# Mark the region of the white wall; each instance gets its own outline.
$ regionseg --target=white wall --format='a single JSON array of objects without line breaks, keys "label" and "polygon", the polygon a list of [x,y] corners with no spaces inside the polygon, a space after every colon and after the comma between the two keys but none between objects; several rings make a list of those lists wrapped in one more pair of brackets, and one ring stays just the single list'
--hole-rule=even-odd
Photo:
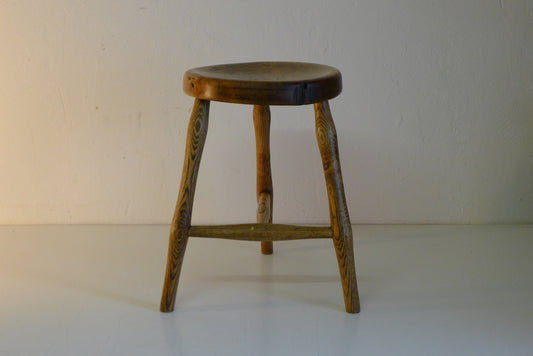
[{"label": "white wall", "polygon": [[[80,0],[0,1],[0,223],[169,223],[175,202],[181,169],[187,123],[193,100],[181,92],[181,74],[190,67],[226,62],[264,60],[295,60],[325,63],[338,67],[343,74],[344,92],[330,103],[338,130],[346,192],[353,223],[496,223],[533,222],[533,0],[384,0],[330,1],[308,0],[234,1]],[[193,221],[206,223],[254,221],[255,213],[255,160],[251,107],[212,103],[209,135],[200,173]],[[272,156],[275,196],[274,218],[277,222],[326,223],[328,218],[327,202],[315,136],[312,107],[272,107]]]}]

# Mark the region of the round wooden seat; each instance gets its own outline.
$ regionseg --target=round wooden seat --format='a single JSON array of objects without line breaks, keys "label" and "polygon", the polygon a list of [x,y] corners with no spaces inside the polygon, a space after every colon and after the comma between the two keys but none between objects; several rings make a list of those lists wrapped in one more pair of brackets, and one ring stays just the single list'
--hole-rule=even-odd
[{"label": "round wooden seat", "polygon": [[341,72],[332,67],[318,64],[295,62],[253,62],[247,63],[226,64],[202,67],[191,69],[184,74],[183,87],[186,94],[201,99],[224,102],[259,105],[300,105],[321,102],[337,96],[342,90]]}]

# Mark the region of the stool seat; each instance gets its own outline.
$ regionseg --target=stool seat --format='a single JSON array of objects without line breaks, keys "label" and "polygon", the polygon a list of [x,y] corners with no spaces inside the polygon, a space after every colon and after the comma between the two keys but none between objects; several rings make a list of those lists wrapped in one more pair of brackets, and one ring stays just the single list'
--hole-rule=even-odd
[{"label": "stool seat", "polygon": [[183,79],[183,88],[185,93],[196,98],[215,101],[257,105],[300,105],[316,103],[336,97],[342,91],[342,84],[341,73],[336,69],[329,66],[311,63],[293,62],[251,62],[208,66],[191,69],[186,72]]}]

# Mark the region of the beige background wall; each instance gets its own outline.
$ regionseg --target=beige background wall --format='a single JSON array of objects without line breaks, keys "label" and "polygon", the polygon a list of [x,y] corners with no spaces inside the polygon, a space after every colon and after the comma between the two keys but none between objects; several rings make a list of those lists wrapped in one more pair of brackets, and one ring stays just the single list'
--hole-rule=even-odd
[{"label": "beige background wall", "polygon": [[[295,60],[325,63],[338,67],[343,72],[344,92],[331,103],[339,135],[346,190],[353,223],[494,223],[533,222],[533,0],[463,0],[257,1],[144,1],[3,0],[0,6],[0,223],[169,223],[177,194],[188,117],[193,100],[181,92],[181,74],[190,67],[225,62],[264,60]],[[255,214],[255,159],[251,107],[213,103],[210,127],[199,179],[193,220],[205,223],[253,221]],[[272,108],[272,159],[275,190],[274,219],[278,222],[323,223],[328,220],[327,202],[314,133],[312,107],[284,108]]]}]

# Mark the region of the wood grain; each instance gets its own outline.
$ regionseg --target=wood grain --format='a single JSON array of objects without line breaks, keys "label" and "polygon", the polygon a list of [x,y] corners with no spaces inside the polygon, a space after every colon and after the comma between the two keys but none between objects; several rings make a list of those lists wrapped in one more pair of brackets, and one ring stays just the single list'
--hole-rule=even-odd
[{"label": "wood grain", "polygon": [[186,72],[183,79],[183,88],[186,93],[194,97],[210,100],[235,103],[259,105],[299,105],[310,104],[330,99],[338,95],[342,89],[341,73],[336,69],[329,66],[311,63],[291,62],[251,62],[216,65],[191,69]]},{"label": "wood grain", "polygon": [[[257,186],[256,190],[258,206],[257,213],[257,223],[272,224],[273,198],[273,188],[271,172],[270,157],[270,108],[266,105],[255,105],[253,111],[253,115],[256,143],[257,179]],[[273,245],[272,241],[261,241],[261,250],[262,254],[269,255],[273,253]]]},{"label": "wood grain", "polygon": [[[188,129],[185,157],[180,190],[170,233],[167,266],[161,302],[161,312],[171,312],[174,306],[183,258],[189,236],[261,241],[262,254],[272,254],[272,241],[318,238],[332,238],[335,247],[342,284],[346,311],[350,313],[359,312],[360,308],[356,277],[351,226],[345,196],[340,165],[336,132],[327,100],[338,95],[342,89],[341,74],[337,69],[319,64],[291,62],[256,62],[213,66],[191,69],[184,74],[184,92],[196,98]],[[208,126],[209,100],[254,105],[253,115],[256,143],[257,173],[257,224],[190,226],[196,181]],[[273,189],[270,159],[270,105],[301,105],[314,103],[316,126],[316,133],[323,164],[329,203],[331,227],[321,227],[272,224],[273,198]]]},{"label": "wood grain", "polygon": [[331,225],[333,236],[333,240],[336,252],[341,278],[343,288],[346,312],[350,313],[359,313],[360,307],[356,276],[353,246],[353,239],[351,225],[345,197],[343,182],[339,157],[337,137],[335,126],[331,114],[328,101],[317,103],[314,104],[316,124],[316,132],[319,149],[321,154],[327,189],[329,205]]},{"label": "wood grain", "polygon": [[302,226],[279,224],[239,224],[235,225],[213,225],[191,226],[189,230],[189,236],[194,237],[222,238],[227,239],[253,241],[281,241],[302,239],[325,238],[332,238],[333,234],[332,228],[328,226]]},{"label": "wood grain", "polygon": [[196,182],[202,153],[206,138],[208,126],[209,108],[210,101],[196,98],[188,127],[184,164],[181,181],[180,189],[170,232],[167,265],[164,285],[162,295],[160,308],[162,312],[171,312],[174,308],[175,301],[181,268],[188,239]]}]

